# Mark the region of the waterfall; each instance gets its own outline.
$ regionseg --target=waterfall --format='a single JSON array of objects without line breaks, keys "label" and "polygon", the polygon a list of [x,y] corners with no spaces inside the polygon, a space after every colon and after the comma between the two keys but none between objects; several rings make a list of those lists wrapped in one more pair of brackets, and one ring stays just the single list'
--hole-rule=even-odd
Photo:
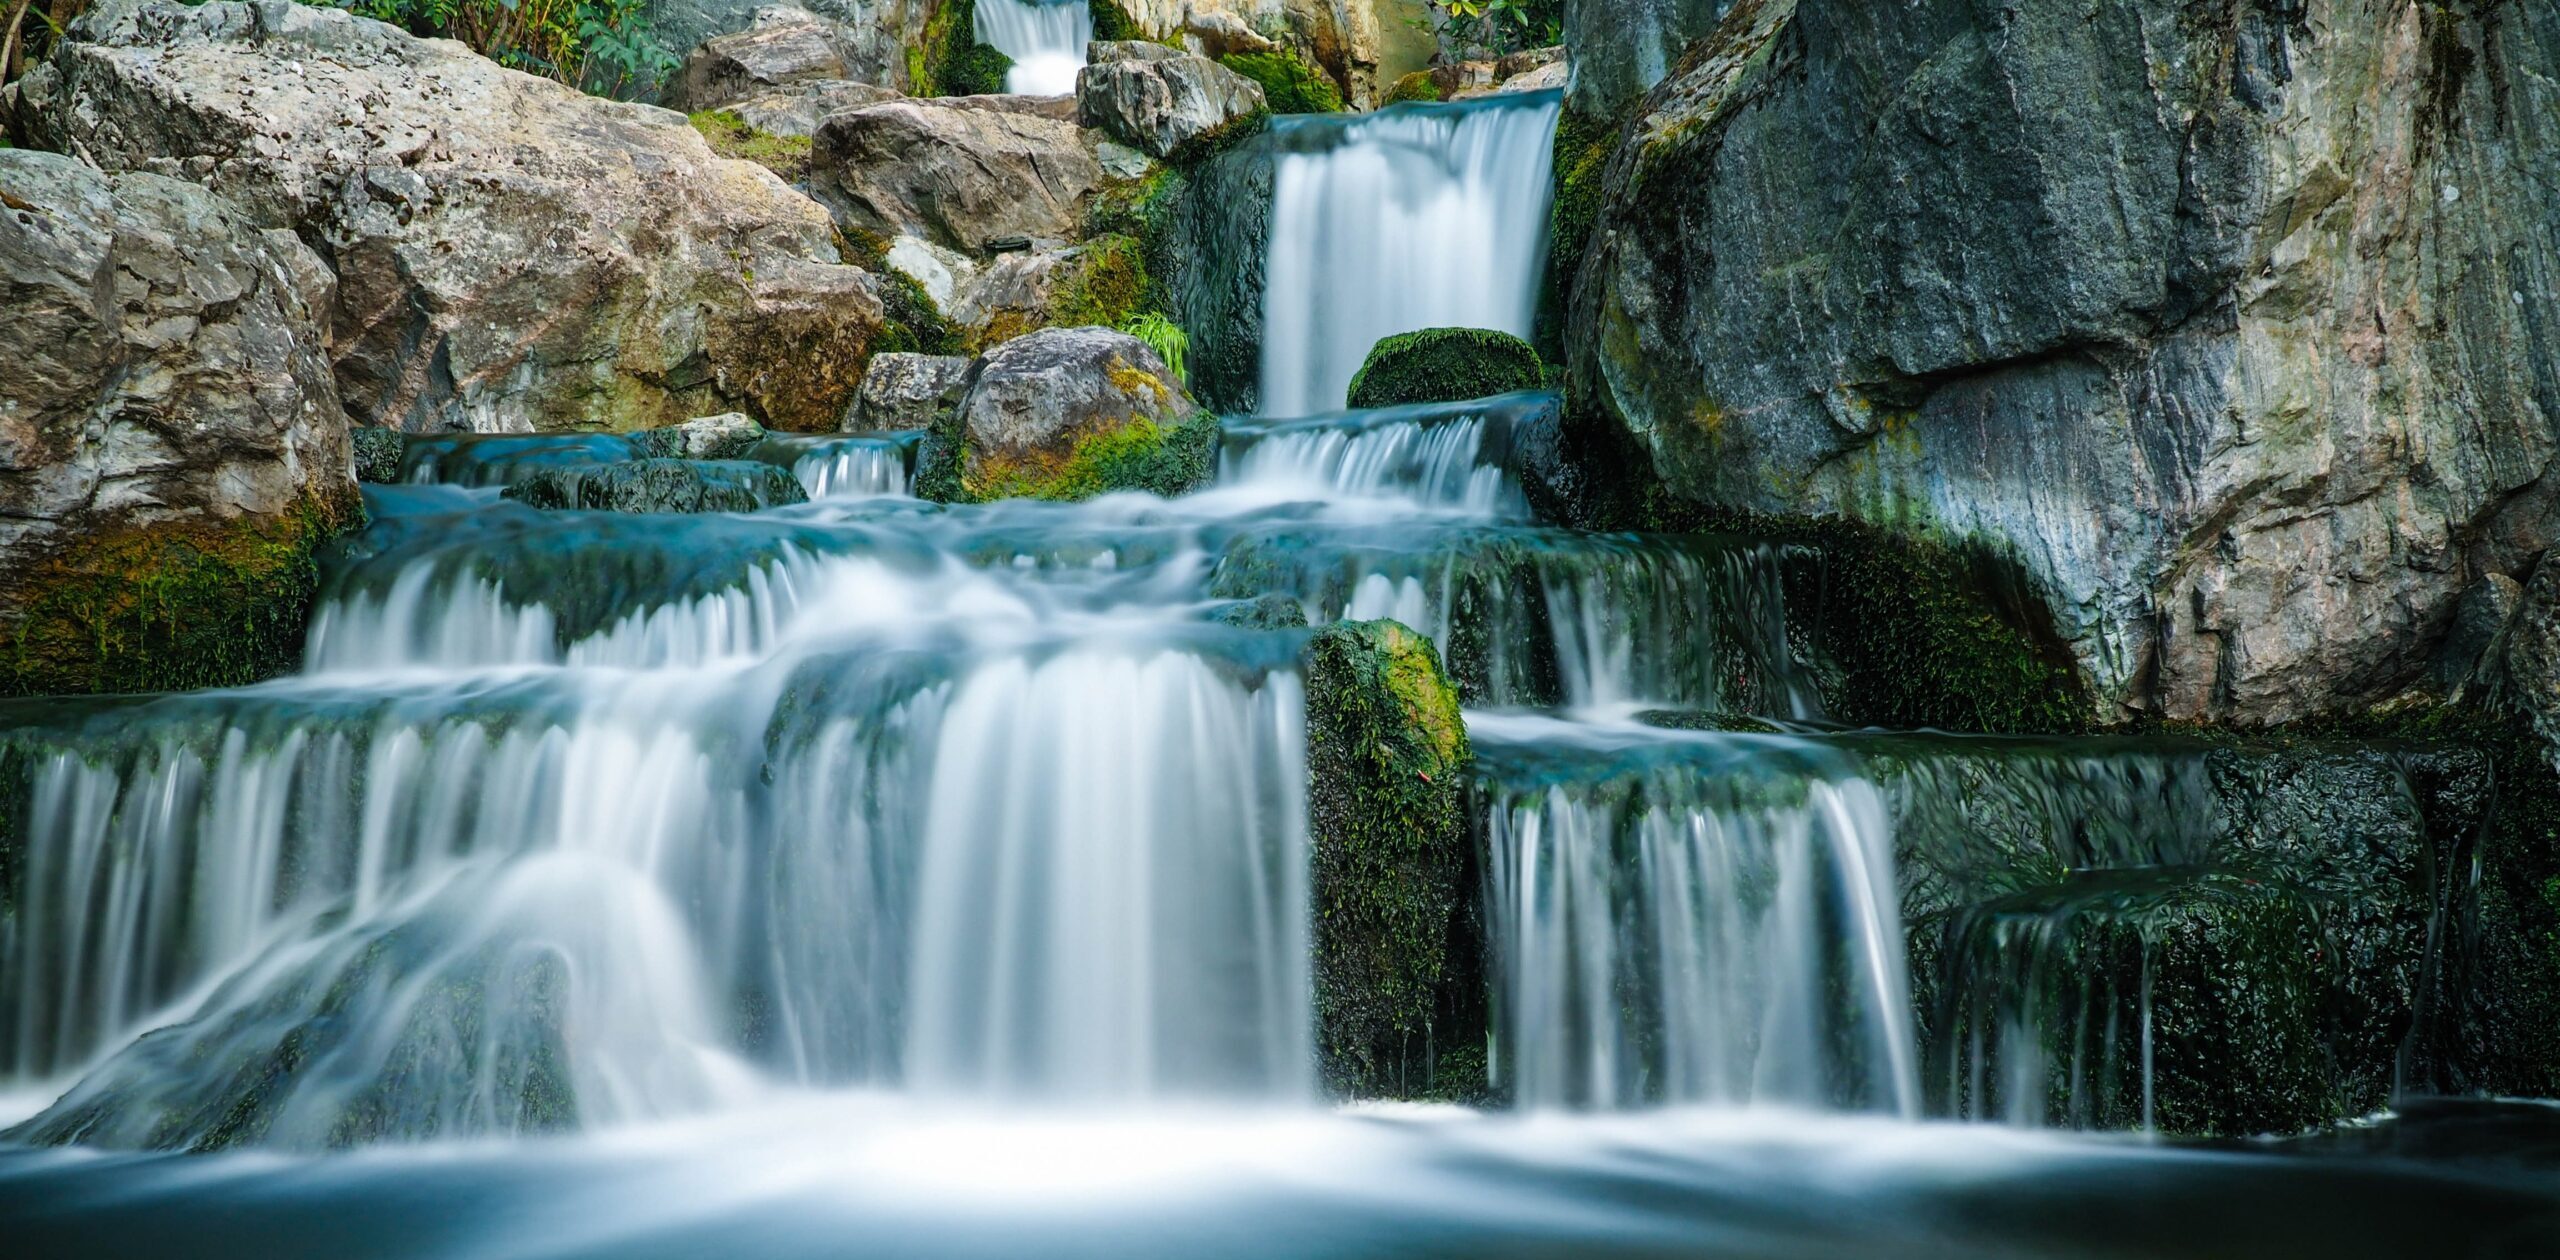
[{"label": "waterfall", "polygon": [[1377,340],[1396,333],[1443,326],[1488,328],[1528,337],[1533,330],[1548,232],[1553,138],[1561,106],[1555,93],[1526,93],[1447,105],[1408,104],[1353,118],[1281,119],[1265,286],[1260,396],[1265,416],[1303,416],[1342,408],[1351,381]]},{"label": "waterfall", "polygon": [[1087,0],[975,0],[974,19],[978,41],[1007,55],[1014,63],[1007,77],[1007,91],[1018,94],[1048,96],[1073,95],[1094,29]]},{"label": "waterfall", "polygon": [[811,499],[911,496],[913,462],[921,434],[897,437],[861,437],[825,440],[795,457],[789,467]]}]

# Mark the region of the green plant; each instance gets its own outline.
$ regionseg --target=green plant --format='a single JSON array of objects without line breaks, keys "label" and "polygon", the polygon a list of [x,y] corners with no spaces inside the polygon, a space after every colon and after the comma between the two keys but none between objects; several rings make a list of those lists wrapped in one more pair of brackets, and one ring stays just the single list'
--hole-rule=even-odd
[{"label": "green plant", "polygon": [[1120,330],[1147,344],[1160,357],[1177,380],[1186,384],[1188,377],[1186,359],[1190,343],[1188,335],[1180,326],[1164,316],[1154,312],[1141,312],[1131,316],[1122,323]]},{"label": "green plant", "polygon": [[415,34],[457,39],[499,63],[599,95],[626,98],[651,90],[680,64],[679,58],[655,38],[647,19],[646,0],[305,0],[403,27]]},{"label": "green plant", "polygon": [[1550,46],[1562,42],[1562,0],[1441,0],[1453,20],[1475,24],[1478,41],[1503,53]]}]

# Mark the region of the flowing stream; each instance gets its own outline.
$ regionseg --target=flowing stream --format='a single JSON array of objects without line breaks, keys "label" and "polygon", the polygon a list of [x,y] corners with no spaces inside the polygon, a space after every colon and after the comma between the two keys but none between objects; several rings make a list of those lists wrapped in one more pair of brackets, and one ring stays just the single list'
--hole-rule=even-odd
[{"label": "flowing stream", "polygon": [[[302,674],[239,690],[0,707],[0,1107],[0,1206],[32,1254],[788,1255],[859,1235],[902,1253],[1021,1254],[1081,1231],[1098,1254],[1576,1251],[1583,1254],[1859,1255],[1925,1235],[1946,1255],[2193,1254],[2231,1204],[2298,1205],[2327,1255],[2415,1254],[2441,1217],[2530,1240],[2560,1209],[2538,1164],[2396,1180],[2318,1146],[2246,1156],[2095,1141],[1947,1116],[2138,1130],[2153,1121],[2150,940],[2198,894],[2288,923],[2296,889],[2257,870],[2213,808],[2214,751],[2170,740],[1999,741],[1838,730],[1794,592],[1820,554],[1751,538],[1583,533],[1537,523],[1510,462],[1559,405],[1546,394],[1346,414],[1342,386],[1377,335],[1445,322],[1526,329],[1534,292],[1553,98],[1361,118],[1281,159],[1262,418],[1231,422],[1216,484],[1187,498],[941,508],[911,498],[912,438],[775,439],[749,456],[794,469],[811,501],[748,515],[653,517],[528,510],[497,491],[539,468],[628,457],[621,438],[510,436],[413,443],[403,485],[367,488],[372,525],[329,563]],[[1303,630],[1255,614],[1275,599],[1309,619],[1395,617],[1434,639],[1467,700],[1491,1025],[1470,1107],[1334,1110],[1317,1083]],[[2139,937],[2129,983],[2089,979],[2120,928]],[[979,0],[983,36],[1057,10]],[[1909,952],[1923,923],[1958,944],[1924,971]],[[2408,1120],[2464,1132],[2492,1121],[2458,1111]],[[2560,1128],[2530,1107],[2495,1122]]]},{"label": "flowing stream", "polygon": [[1007,75],[1006,90],[1018,94],[1045,96],[1072,95],[1094,34],[1091,14],[1087,0],[976,0],[974,7],[975,30],[980,42],[1005,54],[1014,63]]}]

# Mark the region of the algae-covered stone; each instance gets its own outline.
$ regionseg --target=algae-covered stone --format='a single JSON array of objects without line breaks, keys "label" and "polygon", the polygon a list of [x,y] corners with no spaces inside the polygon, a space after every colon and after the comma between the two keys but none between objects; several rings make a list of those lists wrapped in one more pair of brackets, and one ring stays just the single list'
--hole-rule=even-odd
[{"label": "algae-covered stone", "polygon": [[1015,497],[1075,501],[1117,491],[1142,491],[1170,497],[1197,488],[1211,477],[1219,429],[1216,419],[1188,396],[1153,350],[1137,338],[1103,327],[1044,329],[995,346],[974,363],[961,403],[938,421],[920,462],[917,491],[927,498],[973,502]]},{"label": "algae-covered stone", "polygon": [[544,469],[507,487],[504,496],[536,508],[648,513],[749,512],[807,501],[805,490],[786,468],[760,462],[670,459],[646,459]]},{"label": "algae-covered stone", "polygon": [[1319,1067],[1328,1089],[1340,1097],[1471,1097],[1485,1090],[1481,935],[1470,903],[1474,877],[1464,819],[1464,785],[1471,754],[1457,695],[1429,639],[1397,622],[1338,623],[1317,633],[1308,649],[1307,694]]},{"label": "algae-covered stone", "polygon": [[353,430],[353,458],[355,475],[360,482],[387,484],[400,481],[406,446],[404,435],[397,430],[380,426],[363,426]]},{"label": "algae-covered stone", "polygon": [[1516,336],[1492,330],[1440,328],[1395,335],[1381,340],[1372,350],[1349,388],[1349,405],[1356,409],[1421,403],[1461,401],[1541,388],[1544,370],[1533,347]]}]

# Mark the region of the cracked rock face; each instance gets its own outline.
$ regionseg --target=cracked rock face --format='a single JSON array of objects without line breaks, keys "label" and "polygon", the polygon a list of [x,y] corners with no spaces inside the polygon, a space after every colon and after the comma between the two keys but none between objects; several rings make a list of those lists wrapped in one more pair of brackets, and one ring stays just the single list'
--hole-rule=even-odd
[{"label": "cracked rock face", "polygon": [[818,130],[812,156],[811,190],[847,227],[894,237],[907,234],[967,254],[983,254],[991,242],[1017,236],[1038,243],[1076,239],[1086,199],[1104,180],[1092,139],[1077,124],[1075,99],[983,96],[890,102],[833,115]]},{"label": "cracked rock face", "polygon": [[1571,355],[1576,394],[1636,437],[1675,492],[1721,506],[1793,517],[1845,517],[1990,547],[2017,560],[2110,715],[2266,723],[2369,704],[2424,683],[2462,591],[2487,575],[2521,576],[2552,537],[2560,396],[2560,187],[2560,9],[2311,0],[2284,10],[2241,5],[2208,21],[2167,0],[2101,0],[2085,12],[1958,0],[1744,0],[1684,72],[1648,97],[1609,175],[1598,229],[1572,288]]},{"label": "cracked rock face", "polygon": [[114,171],[141,170],[190,178],[227,197],[261,226],[289,229],[322,253],[339,278],[333,321],[337,385],[356,420],[416,431],[629,429],[740,409],[782,428],[831,429],[852,396],[883,312],[867,273],[840,264],[828,216],[756,164],[718,159],[678,114],[598,99],[494,64],[451,42],[422,39],[339,11],[271,1],[186,6],[159,0],[114,0],[91,11],[23,85],[19,120],[37,141]]}]

